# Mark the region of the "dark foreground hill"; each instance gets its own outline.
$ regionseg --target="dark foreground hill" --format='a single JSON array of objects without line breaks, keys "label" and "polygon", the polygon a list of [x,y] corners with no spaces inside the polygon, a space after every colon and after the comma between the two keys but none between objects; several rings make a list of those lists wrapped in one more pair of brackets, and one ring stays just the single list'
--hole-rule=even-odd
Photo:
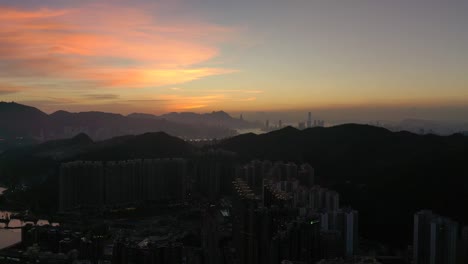
[{"label": "dark foreground hill", "polygon": [[80,134],[70,139],[56,140],[9,150],[0,155],[0,182],[10,185],[21,184],[29,185],[42,182],[55,172],[59,163],[69,160],[122,160],[140,158],[149,158],[182,157],[189,155],[193,150],[191,145],[180,139],[169,135],[163,132],[157,132],[153,133],[147,133],[136,136],[123,136],[97,142],[92,141],[86,134]]},{"label": "dark foreground hill", "polygon": [[464,224],[468,224],[468,212],[464,208],[468,202],[468,137],[459,134],[445,137],[432,135],[421,136],[406,132],[391,132],[385,129],[370,126],[349,124],[328,128],[314,128],[301,131],[290,127],[262,135],[245,134],[228,139],[220,143],[217,147],[236,152],[245,159],[265,159],[306,162],[311,163],[316,169],[319,183],[335,188],[342,194],[341,201],[360,210],[360,226],[366,236],[404,246],[411,241],[413,213],[421,209],[432,209],[439,213],[453,218]]},{"label": "dark foreground hill", "polygon": [[27,185],[27,189],[14,192],[8,195],[8,200],[16,202],[6,205],[16,209],[31,209],[36,212],[47,213],[55,212],[58,202],[58,179],[60,163],[72,160],[123,160],[141,158],[185,157],[193,153],[193,147],[185,141],[162,132],[157,132],[133,136],[122,136],[99,142],[94,142],[86,134],[81,134],[69,139],[51,141],[40,144],[11,149],[0,155],[0,182],[10,187]]},{"label": "dark foreground hill", "polygon": [[159,158],[184,157],[190,154],[193,150],[193,146],[179,138],[171,136],[163,132],[156,132],[154,133],[147,133],[136,136],[122,136],[99,142],[90,147],[85,149],[81,154],[76,156],[75,158],[85,160],[120,160],[144,158]]},{"label": "dark foreground hill", "polygon": [[0,182],[8,185],[15,184],[25,184],[29,185],[45,181],[51,175],[55,173],[55,167],[57,162],[71,158],[90,146],[95,144],[86,134],[81,134],[69,139],[55,140],[36,145],[31,145],[9,149],[0,155]]},{"label": "dark foreground hill", "polygon": [[[245,161],[252,159],[264,159],[303,162],[308,162],[316,168],[317,182],[340,191],[342,204],[352,206],[360,211],[360,229],[365,237],[404,247],[411,242],[413,213],[422,209],[430,209],[455,219],[464,225],[468,224],[468,212],[464,208],[468,200],[468,137],[462,135],[442,136],[427,135],[421,136],[406,132],[393,132],[377,127],[358,125],[344,125],[328,128],[316,128],[300,130],[289,127],[262,135],[245,134],[222,141],[215,147],[237,153],[239,158]],[[55,195],[57,188],[57,169],[60,162],[74,159],[93,160],[107,160],[167,157],[189,157],[194,151],[193,147],[181,139],[162,133],[149,133],[136,136],[122,136],[96,143],[83,133],[71,139],[48,142],[40,145],[13,149],[0,155],[0,182],[10,184],[34,184],[39,186],[21,197],[26,205],[36,204],[36,208],[40,210],[57,204]]]}]

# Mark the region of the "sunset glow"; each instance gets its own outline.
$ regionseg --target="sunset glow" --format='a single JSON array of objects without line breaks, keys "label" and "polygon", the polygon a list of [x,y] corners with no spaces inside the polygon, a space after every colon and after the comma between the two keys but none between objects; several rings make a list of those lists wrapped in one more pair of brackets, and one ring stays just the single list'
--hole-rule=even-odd
[{"label": "sunset glow", "polygon": [[[350,108],[399,106],[410,107],[448,107],[464,105],[468,102],[468,80],[464,71],[468,66],[468,34],[462,14],[467,5],[454,2],[439,10],[436,2],[421,6],[409,3],[379,3],[363,0],[341,5],[324,1],[298,2],[295,6],[276,2],[268,5],[242,2],[230,4],[206,0],[196,4],[188,1],[158,2],[140,0],[131,2],[123,1],[27,1],[19,3],[0,0],[0,93],[2,101],[15,101],[32,105],[49,112],[63,109],[71,111],[94,110],[127,113],[142,111],[152,113],[193,110],[200,111],[224,110],[236,112]],[[430,16],[439,11],[440,19],[438,24],[430,25]],[[236,10],[238,16],[233,16],[229,10]]]}]

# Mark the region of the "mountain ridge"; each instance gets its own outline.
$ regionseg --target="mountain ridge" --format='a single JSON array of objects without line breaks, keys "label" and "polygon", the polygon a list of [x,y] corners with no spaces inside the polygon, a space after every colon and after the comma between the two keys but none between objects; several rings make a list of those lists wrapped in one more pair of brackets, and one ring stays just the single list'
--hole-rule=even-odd
[{"label": "mountain ridge", "polygon": [[244,120],[234,118],[224,111],[220,110],[221,111],[213,111],[209,113],[182,112],[172,112],[160,115],[155,115],[143,113],[133,113],[126,116],[133,118],[150,119],[161,119],[184,124],[200,124],[214,126],[221,126],[226,127],[232,129],[238,129],[251,128],[256,126],[255,124]]},{"label": "mountain ridge", "polygon": [[187,138],[221,138],[231,136],[236,134],[235,129],[237,125],[241,126],[246,123],[239,123],[240,120],[230,117],[227,113],[223,112],[224,122],[216,122],[212,115],[219,115],[219,112],[208,113],[207,115],[193,113],[196,117],[193,122],[182,119],[172,118],[164,115],[161,117],[149,114],[131,114],[127,116],[119,114],[96,111],[78,112],[77,113],[60,110],[54,112],[48,115],[36,108],[12,102],[0,102],[0,139],[12,140],[16,138],[24,137],[40,141],[44,141],[65,138],[70,138],[80,133],[85,133],[95,140],[102,140],[121,135],[134,134],[142,134],[146,132],[164,131],[172,135]]}]

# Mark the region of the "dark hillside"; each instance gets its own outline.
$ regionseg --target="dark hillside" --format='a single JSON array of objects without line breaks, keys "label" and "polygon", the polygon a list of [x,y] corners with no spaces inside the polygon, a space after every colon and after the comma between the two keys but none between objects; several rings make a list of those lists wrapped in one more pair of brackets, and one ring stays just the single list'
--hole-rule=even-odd
[{"label": "dark hillside", "polygon": [[[260,135],[243,135],[231,138],[221,142],[217,147],[236,152],[245,159],[264,159],[308,162],[315,166],[319,184],[330,186],[340,191],[342,195],[342,200],[360,211],[363,230],[366,236],[393,243],[397,243],[403,240],[393,234],[406,234],[405,241],[410,242],[413,218],[412,214],[418,210],[428,208],[468,224],[468,212],[459,207],[468,203],[468,137],[458,134],[450,136],[418,135],[407,132],[391,132],[385,129],[364,125],[349,124],[327,128],[313,128],[300,131],[290,127],[277,131]],[[373,223],[394,223],[384,229]]]}]

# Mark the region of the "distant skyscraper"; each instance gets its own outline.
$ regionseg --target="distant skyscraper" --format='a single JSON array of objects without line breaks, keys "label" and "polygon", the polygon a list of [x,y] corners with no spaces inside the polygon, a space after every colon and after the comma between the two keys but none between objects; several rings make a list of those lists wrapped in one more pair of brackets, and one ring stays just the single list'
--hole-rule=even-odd
[{"label": "distant skyscraper", "polygon": [[325,125],[325,124],[324,120],[314,120],[313,125],[313,127],[324,127]]},{"label": "distant skyscraper", "polygon": [[278,124],[278,128],[282,128],[283,124],[282,125],[282,120],[279,120]]},{"label": "distant skyscraper", "polygon": [[269,120],[266,120],[265,124],[265,128],[268,129],[269,129]]},{"label": "distant skyscraper", "polygon": [[439,216],[427,210],[423,210],[414,214],[414,226],[413,249],[414,264],[456,264],[457,253],[458,224],[447,218]]},{"label": "distant skyscraper", "polygon": [[307,126],[308,128],[312,127],[312,121],[311,112],[309,112],[308,115]]},{"label": "distant skyscraper", "polygon": [[243,118],[243,114],[240,114],[240,120],[245,120]]}]

